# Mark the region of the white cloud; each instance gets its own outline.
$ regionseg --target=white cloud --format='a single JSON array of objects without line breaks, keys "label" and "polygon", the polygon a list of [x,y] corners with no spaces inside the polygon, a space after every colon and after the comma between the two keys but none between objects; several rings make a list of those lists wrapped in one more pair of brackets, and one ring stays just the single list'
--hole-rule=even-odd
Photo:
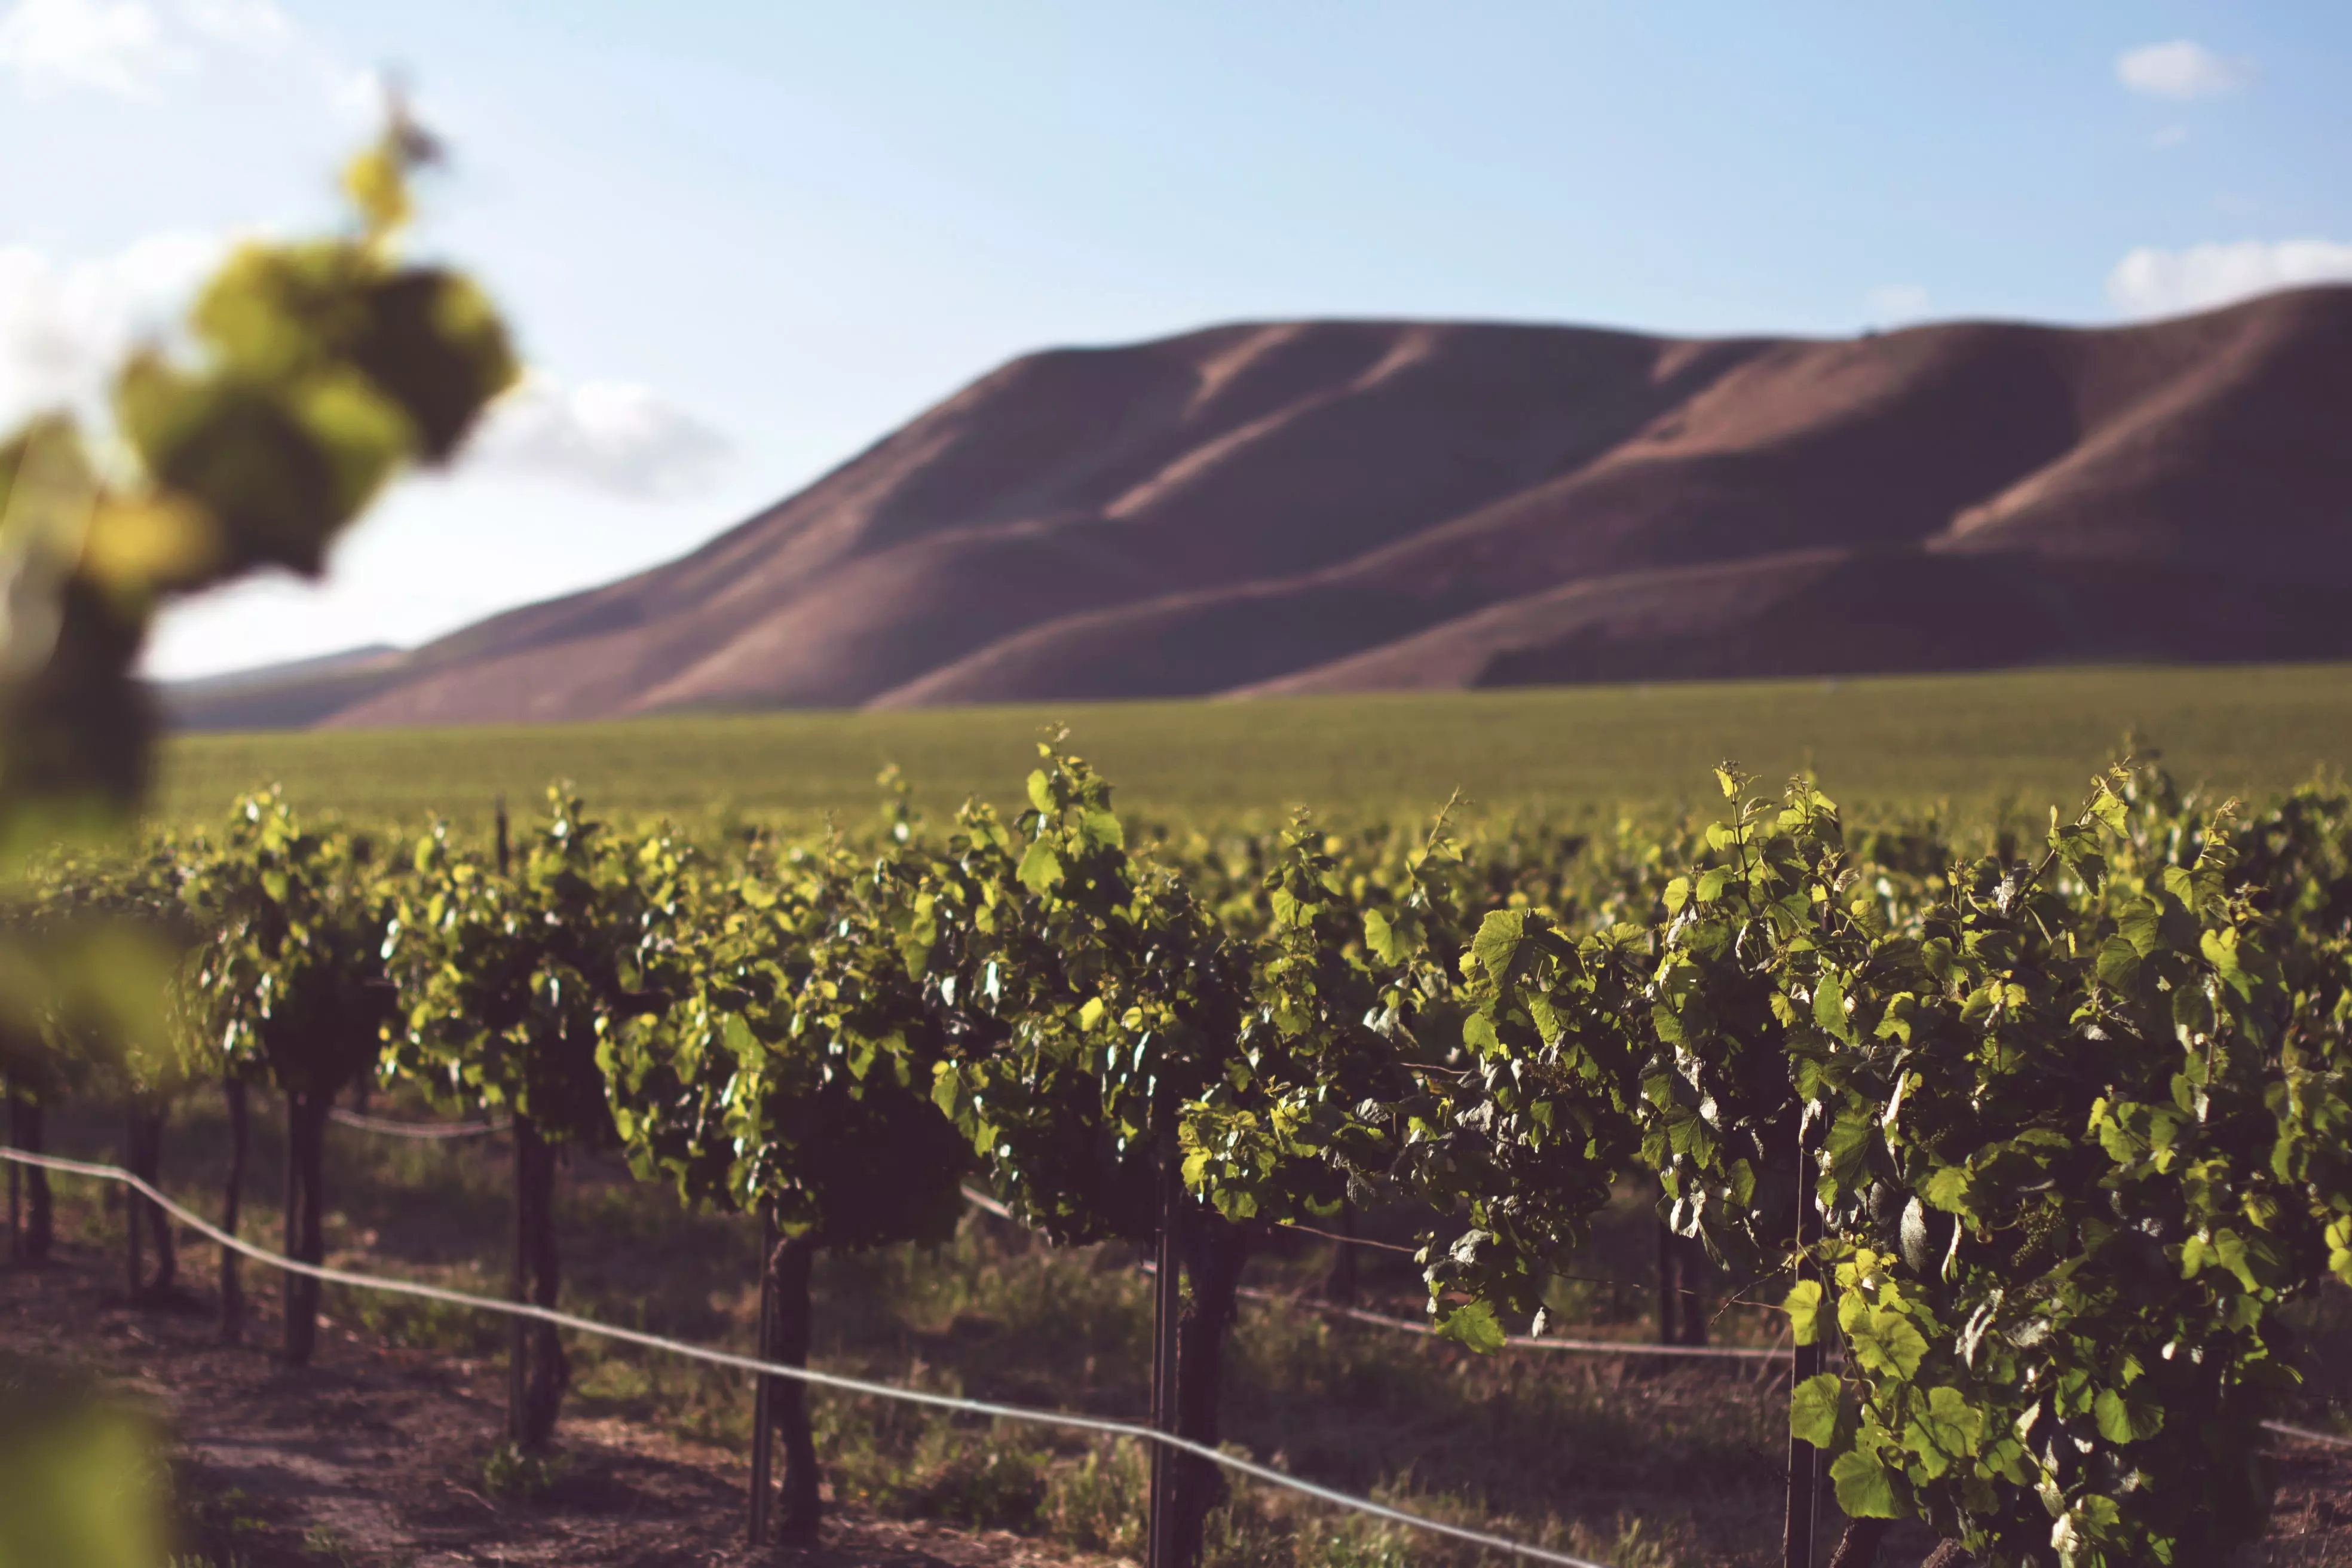
[{"label": "white cloud", "polygon": [[2121,84],[2137,92],[2179,100],[2189,100],[2224,93],[2244,86],[2252,79],[2252,69],[2247,62],[2229,59],[2191,40],[2179,39],[2131,48],[2117,58],[2115,68]]},{"label": "white cloud", "polygon": [[666,497],[704,489],[730,448],[718,430],[644,386],[606,380],[571,384],[534,372],[494,408],[468,451],[468,467],[558,478],[631,497]]},{"label": "white cloud", "polygon": [[192,29],[211,38],[257,52],[274,51],[288,43],[293,37],[293,26],[273,0],[181,0],[180,14]]},{"label": "white cloud", "polygon": [[[232,242],[226,237],[167,231],[142,237],[113,254],[67,263],[26,246],[0,246],[0,431],[41,410],[63,405],[97,413],[112,373],[134,343],[168,335],[200,283],[217,265]],[[730,450],[719,431],[646,386],[614,381],[567,382],[534,372],[495,406],[468,451],[468,468],[562,479],[628,498],[667,498],[704,490]]]},{"label": "white cloud", "polygon": [[141,238],[113,255],[60,265],[28,246],[0,247],[0,429],[41,408],[94,402],[123,353],[139,339],[162,332],[180,313],[195,287],[222,257],[228,241],[219,237],[163,232]]},{"label": "white cloud", "polygon": [[13,73],[25,91],[37,97],[79,87],[132,100],[153,100],[167,78],[194,68],[201,58],[201,46],[225,47],[251,53],[275,54],[294,39],[294,27],[273,0],[180,0],[173,12],[161,12],[144,0],[20,0],[0,18],[0,68]]},{"label": "white cloud", "polygon": [[1913,283],[1884,284],[1871,289],[1865,297],[1866,319],[1874,325],[1896,325],[1918,321],[1927,314],[1930,304],[1929,291],[1925,286]]},{"label": "white cloud", "polygon": [[347,68],[328,66],[325,78],[331,98],[337,111],[352,121],[373,127],[380,125],[384,117],[391,83],[385,73],[375,68]]},{"label": "white cloud", "polygon": [[22,0],[0,19],[0,68],[14,73],[23,89],[38,97],[68,88],[89,88],[129,99],[152,99],[163,76],[184,64],[182,54],[166,41],[157,15],[140,0]]},{"label": "white cloud", "polygon": [[2352,281],[2352,246],[2315,238],[2270,242],[2207,243],[2175,251],[2145,247],[2129,252],[2109,274],[2105,288],[2112,304],[2129,316],[2154,316],[2211,308],[2281,288],[2331,281]]},{"label": "white cloud", "polygon": [[2175,124],[2163,127],[2152,133],[2149,139],[2149,145],[2156,150],[2167,150],[2184,144],[2189,140],[2190,134],[2188,126]]}]

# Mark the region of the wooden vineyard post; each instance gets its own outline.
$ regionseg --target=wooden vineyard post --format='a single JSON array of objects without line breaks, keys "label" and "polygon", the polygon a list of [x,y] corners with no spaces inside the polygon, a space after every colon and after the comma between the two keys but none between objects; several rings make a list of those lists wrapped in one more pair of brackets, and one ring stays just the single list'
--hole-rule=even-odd
[{"label": "wooden vineyard post", "polygon": [[[528,1301],[526,1263],[530,1234],[528,1159],[525,1148],[528,1134],[522,1117],[511,1119],[512,1163],[512,1221],[509,1299],[519,1304]],[[517,1315],[509,1319],[509,1440],[519,1447],[525,1440],[528,1405],[529,1319]]]},{"label": "wooden vineyard post", "polygon": [[1677,1278],[1682,1295],[1682,1335],[1680,1342],[1686,1346],[1702,1347],[1708,1343],[1710,1318],[1706,1309],[1713,1298],[1708,1292],[1709,1261],[1702,1243],[1696,1237],[1678,1237],[1675,1243],[1678,1256]]},{"label": "wooden vineyard post", "polygon": [[[33,1264],[45,1263],[50,1256],[54,1229],[51,1192],[46,1170],[37,1166],[16,1168],[21,1169],[26,1207],[20,1249],[24,1261]],[[37,1100],[20,1094],[12,1111],[13,1142],[17,1149],[35,1153],[46,1152],[45,1109]]]},{"label": "wooden vineyard post", "polygon": [[[7,1168],[8,1210],[8,1261],[12,1268],[23,1262],[21,1215],[21,1167],[12,1160]],[[11,1147],[15,1146],[17,1131],[16,1099],[13,1079],[0,1074],[0,1103],[5,1103],[8,1120],[7,1137]]]},{"label": "wooden vineyard post", "polygon": [[[551,1310],[556,1306],[559,1286],[552,1237],[555,1147],[548,1142],[531,1118],[517,1111],[510,1120],[514,1144],[515,1223],[512,1283],[516,1301]],[[529,1451],[542,1448],[551,1438],[566,1374],[560,1338],[551,1323],[518,1315],[509,1354],[510,1429],[515,1445]]]},{"label": "wooden vineyard post", "polygon": [[1339,1235],[1344,1238],[1334,1243],[1332,1258],[1320,1287],[1323,1300],[1339,1305],[1353,1305],[1357,1295],[1358,1266],[1356,1240],[1357,1231],[1357,1212],[1353,1200],[1343,1200],[1337,1219]]},{"label": "wooden vineyard post", "polygon": [[[1819,1449],[1791,1434],[1788,1447],[1786,1508],[1784,1532],[1784,1568],[1812,1568],[1815,1544],[1815,1511],[1819,1489]],[[1812,1189],[1812,1162],[1809,1141],[1801,1121],[1799,1141],[1796,1279],[1819,1279],[1819,1271],[1810,1255],[1814,1242],[1816,1200]],[[1811,1343],[1794,1346],[1791,1376],[1792,1390],[1820,1372],[1823,1349],[1818,1338]]]},{"label": "wooden vineyard post", "polygon": [[[805,1382],[796,1378],[777,1377],[771,1398],[771,1418],[782,1453],[777,1536],[781,1545],[807,1546],[816,1544],[822,1514],[822,1485],[814,1448]],[[781,1240],[772,1255],[772,1274],[775,1281],[774,1337],[768,1360],[805,1370],[810,1350],[812,1309],[811,1284],[817,1236],[808,1232]]]},{"label": "wooden vineyard post", "polygon": [[[751,1487],[748,1522],[748,1543],[755,1549],[764,1544],[769,1531],[769,1516],[773,1492],[772,1479],[773,1419],[777,1379],[767,1373],[755,1374]],[[764,1362],[775,1354],[777,1309],[775,1267],[778,1236],[772,1215],[763,1204],[761,1210],[760,1286],[756,1336],[757,1355]]]},{"label": "wooden vineyard post", "polygon": [[[126,1226],[126,1300],[136,1306],[142,1298],[143,1279],[141,1234],[146,1201],[137,1189],[127,1186],[122,1189]],[[142,1173],[142,1131],[135,1102],[126,1112],[126,1163],[135,1173]]]},{"label": "wooden vineyard post", "polygon": [[[331,1098],[308,1091],[288,1091],[284,1252],[288,1258],[316,1265],[324,1260],[322,1161],[324,1131]],[[320,1284],[315,1277],[286,1269],[283,1276],[285,1358],[289,1365],[307,1365],[315,1349]]]},{"label": "wooden vineyard post", "polygon": [[[510,1116],[511,1158],[511,1215],[509,1299],[519,1304],[528,1303],[530,1294],[527,1267],[531,1226],[529,1131],[520,1113]],[[529,1437],[529,1372],[530,1320],[520,1315],[510,1316],[508,1377],[509,1441],[520,1449]],[[503,795],[496,797],[494,812],[494,864],[496,874],[503,880],[510,871],[509,824]]]},{"label": "wooden vineyard post", "polygon": [[[1181,1300],[1177,1229],[1181,1217],[1178,1157],[1174,1137],[1164,1133],[1160,1142],[1158,1222],[1153,1327],[1153,1353],[1150,1424],[1156,1431],[1173,1434],[1177,1428],[1176,1373]],[[1150,1457],[1147,1568],[1175,1568],[1175,1501],[1176,1452],[1163,1443],[1153,1443]]]},{"label": "wooden vineyard post", "polygon": [[[284,1156],[283,1207],[281,1227],[281,1250],[288,1258],[299,1258],[302,1178],[297,1096],[289,1091],[285,1098],[287,1110]],[[288,1269],[281,1277],[281,1313],[283,1321],[284,1354],[289,1364],[299,1364],[302,1357],[297,1353],[301,1301],[299,1289],[301,1277]]]},{"label": "wooden vineyard post", "polygon": [[1705,1253],[1696,1238],[1677,1235],[1663,1218],[1657,1222],[1658,1264],[1658,1343],[1669,1345],[1703,1346],[1707,1342],[1708,1325],[1704,1288],[1706,1276]]},{"label": "wooden vineyard post", "polygon": [[[238,1231],[244,1179],[250,1139],[247,1085],[233,1076],[224,1085],[230,1134],[230,1152],[224,1194],[221,1229],[233,1239]],[[221,1337],[224,1343],[236,1343],[241,1337],[244,1304],[240,1269],[241,1258],[235,1248],[225,1244],[220,1250]]]},{"label": "wooden vineyard post", "polygon": [[[129,1299],[135,1304],[168,1299],[176,1279],[176,1251],[169,1221],[161,1205],[137,1189],[127,1188],[126,1196],[128,1283]],[[128,1110],[126,1161],[131,1174],[160,1187],[164,1113],[134,1099]],[[153,1240],[156,1256],[155,1274],[151,1281],[144,1269],[142,1229]]]},{"label": "wooden vineyard post", "polygon": [[1664,1219],[1656,1220],[1658,1342],[1663,1345],[1679,1344],[1681,1317],[1676,1293],[1678,1281],[1674,1233]]}]

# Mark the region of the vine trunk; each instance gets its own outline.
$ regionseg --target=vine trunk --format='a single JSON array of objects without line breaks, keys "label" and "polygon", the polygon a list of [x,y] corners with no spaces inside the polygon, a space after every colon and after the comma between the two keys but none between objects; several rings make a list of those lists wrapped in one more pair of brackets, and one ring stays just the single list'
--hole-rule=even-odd
[{"label": "vine trunk", "polygon": [[[514,1118],[516,1242],[513,1279],[514,1299],[553,1310],[560,1293],[560,1258],[553,1216],[556,1152],[527,1116]],[[552,1323],[516,1318],[510,1347],[510,1435],[519,1447],[536,1452],[551,1443],[570,1372],[558,1331]]]},{"label": "vine trunk", "polygon": [[[1238,1286],[1250,1251],[1251,1233],[1212,1211],[1194,1208],[1181,1229],[1185,1268],[1192,1288],[1179,1331],[1176,1374],[1176,1433],[1187,1439],[1213,1447],[1219,1441],[1223,1359],[1228,1333],[1236,1315]],[[1207,1515],[1227,1496],[1227,1486],[1218,1467],[1194,1455],[1180,1454],[1171,1462],[1174,1563],[1186,1568],[1200,1562]]]},{"label": "vine trunk", "polygon": [[[803,1546],[814,1543],[822,1520],[821,1478],[814,1447],[805,1384],[789,1377],[764,1374],[760,1380],[755,1417],[760,1451],[754,1469],[754,1538],[764,1532],[769,1468],[765,1462],[772,1437],[781,1437],[783,1461],[775,1539],[783,1545]],[[819,1243],[813,1235],[779,1237],[769,1228],[760,1338],[761,1359],[796,1367],[806,1366],[814,1323],[810,1280]]]},{"label": "vine trunk", "polygon": [[[245,1175],[250,1143],[249,1097],[246,1082],[231,1077],[223,1083],[231,1141],[224,1188],[221,1229],[232,1238],[238,1234]],[[244,1310],[240,1268],[242,1258],[232,1247],[222,1246],[220,1268],[221,1336],[223,1343],[235,1344],[241,1339]]]},{"label": "vine trunk", "polygon": [[[13,1167],[23,1171],[25,1215],[17,1249],[20,1261],[37,1264],[48,1260],[54,1244],[54,1219],[52,1195],[47,1172],[39,1167]],[[15,1147],[30,1153],[46,1153],[46,1119],[44,1107],[28,1098],[17,1098],[11,1108],[11,1141]]]},{"label": "vine trunk", "polygon": [[[126,1254],[128,1295],[134,1303],[157,1300],[168,1296],[176,1283],[177,1257],[170,1220],[159,1205],[133,1188],[126,1205]],[[161,1154],[167,1109],[158,1103],[134,1097],[128,1112],[126,1163],[131,1173],[151,1184],[160,1184]],[[145,1278],[142,1257],[142,1234],[155,1244],[156,1266],[153,1279]]]},{"label": "vine trunk", "polygon": [[[290,1091],[287,1096],[288,1123],[282,1246],[288,1258],[315,1265],[323,1261],[323,1170],[324,1133],[332,1096],[310,1091]],[[306,1365],[314,1352],[320,1290],[317,1279],[289,1271],[283,1279],[284,1356],[289,1365]]]}]

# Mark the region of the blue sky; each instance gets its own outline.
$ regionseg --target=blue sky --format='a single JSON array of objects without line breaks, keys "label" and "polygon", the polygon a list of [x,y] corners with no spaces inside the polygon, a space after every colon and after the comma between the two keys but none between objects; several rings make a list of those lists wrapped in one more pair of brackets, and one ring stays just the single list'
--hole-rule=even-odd
[{"label": "blue sky", "polygon": [[268,583],[173,613],[152,658],[160,673],[196,673],[383,639],[410,643],[488,611],[669,557],[787,492],[997,362],[1039,345],[1129,340],[1237,318],[1370,314],[1587,322],[1668,331],[1841,333],[1916,320],[1991,316],[2095,324],[2180,310],[2302,279],[2352,275],[2352,5],[2099,4],[1941,5],[1135,4],[313,4],[301,0],[0,0],[0,418],[92,386],[100,364],[163,315],[228,237],[331,221],[328,172],[369,124],[371,71],[397,67],[456,153],[418,243],[476,268],[511,311],[535,376],[455,476],[407,484],[344,548],[324,588]]}]

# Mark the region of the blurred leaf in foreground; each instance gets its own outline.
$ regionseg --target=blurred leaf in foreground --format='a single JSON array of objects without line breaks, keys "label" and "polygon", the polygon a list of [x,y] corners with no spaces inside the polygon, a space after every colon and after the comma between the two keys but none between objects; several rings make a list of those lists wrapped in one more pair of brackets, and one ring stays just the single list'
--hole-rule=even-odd
[{"label": "blurred leaf in foreground", "polygon": [[0,1359],[0,1568],[153,1568],[164,1559],[159,1462],[152,1434],[142,1421],[99,1398],[82,1384],[14,1358]]}]

